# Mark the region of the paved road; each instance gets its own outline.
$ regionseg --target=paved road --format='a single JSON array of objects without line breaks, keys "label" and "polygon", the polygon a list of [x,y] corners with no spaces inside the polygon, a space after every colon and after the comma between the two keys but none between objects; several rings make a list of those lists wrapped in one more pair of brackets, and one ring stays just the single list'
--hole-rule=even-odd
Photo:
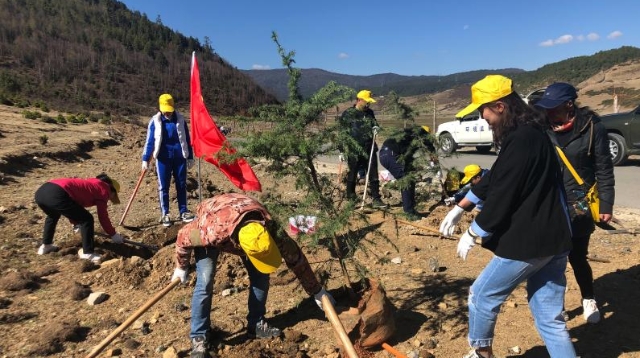
[{"label": "paved road", "polygon": [[[614,171],[616,183],[616,195],[615,206],[627,207],[640,209],[640,156],[633,156],[625,165],[615,167]],[[445,167],[454,167],[461,171],[468,164],[474,163],[479,165],[483,168],[490,168],[496,158],[494,151],[488,154],[479,154],[474,151],[459,151],[456,156],[441,160]]]}]

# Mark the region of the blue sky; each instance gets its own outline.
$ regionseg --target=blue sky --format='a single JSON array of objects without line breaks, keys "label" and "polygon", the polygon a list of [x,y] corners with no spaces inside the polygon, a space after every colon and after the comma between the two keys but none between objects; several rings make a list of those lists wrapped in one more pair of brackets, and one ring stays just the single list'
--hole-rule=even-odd
[{"label": "blue sky", "polygon": [[153,21],[159,16],[165,25],[185,35],[197,38],[204,44],[205,35],[209,37],[216,52],[239,69],[273,69],[282,67],[275,45],[271,39],[271,32],[276,31],[285,50],[296,52],[296,68],[318,68],[337,73],[356,75],[370,75],[389,72],[404,75],[445,75],[458,72],[483,69],[516,68],[530,70],[572,57],[586,55],[627,45],[640,47],[640,0],[601,1],[549,0],[526,1],[514,0],[447,0],[346,1],[326,0],[322,1],[288,0],[275,1],[245,0],[215,1],[197,0],[123,0],[128,8],[146,14]]}]

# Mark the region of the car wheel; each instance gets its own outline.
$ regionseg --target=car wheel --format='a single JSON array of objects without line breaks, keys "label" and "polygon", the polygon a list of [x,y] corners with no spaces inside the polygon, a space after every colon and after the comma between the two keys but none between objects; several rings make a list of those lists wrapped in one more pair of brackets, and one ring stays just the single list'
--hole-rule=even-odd
[{"label": "car wheel", "polygon": [[440,148],[444,154],[452,154],[456,149],[457,144],[456,143],[452,136],[448,133],[445,133],[440,136]]},{"label": "car wheel", "polygon": [[477,152],[482,154],[486,154],[490,152],[492,147],[490,146],[476,146],[476,148]]},{"label": "car wheel", "polygon": [[612,158],[613,165],[619,165],[623,164],[626,160],[628,156],[627,154],[627,150],[624,139],[621,135],[614,133],[608,133],[609,143],[609,147]]}]

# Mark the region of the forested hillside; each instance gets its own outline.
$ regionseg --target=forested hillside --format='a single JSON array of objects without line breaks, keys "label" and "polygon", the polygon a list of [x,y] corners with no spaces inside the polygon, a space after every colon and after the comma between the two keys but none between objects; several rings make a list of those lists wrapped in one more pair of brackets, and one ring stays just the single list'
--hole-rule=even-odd
[{"label": "forested hillside", "polygon": [[[386,94],[393,91],[402,96],[411,96],[434,93],[460,86],[467,86],[488,74],[503,74],[513,78],[519,92],[525,93],[554,81],[564,81],[577,84],[593,76],[599,72],[629,61],[640,59],[640,49],[633,47],[626,46],[616,49],[599,52],[590,56],[584,56],[572,58],[546,65],[533,71],[526,71],[519,69],[497,69],[479,70],[452,74],[444,76],[403,76],[391,73],[366,76],[355,76],[334,73],[316,69],[303,69],[300,83],[302,95],[309,96],[330,81],[334,81],[340,84],[355,88],[367,88],[378,94]],[[287,97],[286,76],[286,71],[279,69],[271,70],[252,70],[244,71],[252,77],[259,84],[282,100]]]},{"label": "forested hillside", "polygon": [[123,3],[112,0],[0,0],[0,101],[7,104],[29,101],[41,101],[49,107],[68,111],[95,110],[118,114],[146,113],[156,105],[158,94],[165,92],[173,93],[178,108],[188,108],[191,52],[197,51],[204,97],[211,112],[221,114],[241,113],[253,105],[276,102],[275,97],[267,93],[250,79],[214,53],[213,46],[206,38],[203,45],[198,39],[184,36],[163,25],[160,18],[151,20],[144,14],[130,11]]}]

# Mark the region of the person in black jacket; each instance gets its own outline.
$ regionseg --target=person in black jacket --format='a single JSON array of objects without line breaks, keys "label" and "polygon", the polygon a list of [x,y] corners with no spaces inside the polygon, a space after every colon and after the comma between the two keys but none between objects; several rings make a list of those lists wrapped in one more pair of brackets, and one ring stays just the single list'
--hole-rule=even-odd
[{"label": "person in black jacket", "polygon": [[491,126],[495,142],[500,145],[501,151],[485,179],[488,183],[483,192],[484,207],[459,240],[457,253],[463,260],[477,243],[495,254],[471,286],[468,300],[469,310],[469,329],[468,338],[472,351],[464,358],[493,357],[492,347],[496,320],[502,304],[520,283],[526,281],[528,305],[533,315],[536,327],[551,357],[577,357],[562,314],[566,283],[565,272],[568,254],[571,248],[571,228],[559,163],[554,148],[546,131],[550,125],[546,116],[526,104],[512,88],[512,80],[500,75],[489,75],[472,86],[472,103],[455,116],[461,117],[477,109]]},{"label": "person in black jacket", "polygon": [[[384,141],[380,150],[379,157],[381,165],[391,173],[395,179],[400,180],[414,171],[414,156],[418,150],[423,148],[431,154],[431,161],[437,161],[437,156],[434,155],[435,149],[431,139],[428,126],[414,126],[416,127],[406,128],[399,132],[392,135]],[[418,220],[422,217],[415,211],[415,178],[409,177],[407,182],[402,186],[401,192],[403,209],[406,218],[412,221]]]},{"label": "person in black jacket", "polygon": [[[596,184],[600,201],[599,218],[601,222],[607,223],[611,221],[615,194],[614,187],[615,183],[613,166],[608,144],[607,132],[598,115],[586,107],[578,108],[575,102],[578,96],[575,87],[567,83],[558,82],[548,86],[542,98],[534,104],[545,110],[552,123],[555,144],[560,147],[573,167],[585,183],[582,187],[576,181],[570,171],[563,165],[563,178],[570,209],[577,205],[592,185]],[[595,227],[593,219],[589,211],[583,212],[571,210],[573,235],[572,240],[573,248],[569,256],[569,260],[582,295],[583,317],[588,323],[597,323],[601,319],[595,298],[592,271],[587,259],[590,236]]]},{"label": "person in black jacket", "polygon": [[371,97],[371,91],[367,90],[363,90],[357,93],[357,100],[354,106],[344,111],[339,119],[339,123],[349,134],[353,139],[357,145],[352,145],[344,148],[348,166],[346,188],[346,195],[349,200],[356,200],[356,195],[355,190],[358,171],[361,167],[368,168],[369,178],[369,188],[373,207],[382,208],[387,206],[382,202],[379,189],[378,166],[378,148],[374,138],[380,130],[373,111],[369,108],[369,104],[377,102]]}]

